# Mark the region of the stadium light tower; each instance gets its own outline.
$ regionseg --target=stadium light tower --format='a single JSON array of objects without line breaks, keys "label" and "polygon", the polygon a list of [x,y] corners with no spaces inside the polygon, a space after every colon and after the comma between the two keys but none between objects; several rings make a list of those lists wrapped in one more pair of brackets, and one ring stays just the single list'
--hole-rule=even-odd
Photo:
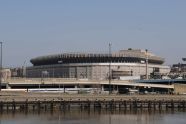
[{"label": "stadium light tower", "polygon": [[3,64],[2,57],[2,50],[3,52],[2,47],[3,42],[0,42],[1,48],[0,63],[0,92],[2,88],[2,62]]},{"label": "stadium light tower", "polygon": [[146,78],[148,81],[148,50],[146,48]]},{"label": "stadium light tower", "polygon": [[111,49],[111,45],[113,44],[109,43],[109,94],[111,94],[111,56],[112,58]]}]

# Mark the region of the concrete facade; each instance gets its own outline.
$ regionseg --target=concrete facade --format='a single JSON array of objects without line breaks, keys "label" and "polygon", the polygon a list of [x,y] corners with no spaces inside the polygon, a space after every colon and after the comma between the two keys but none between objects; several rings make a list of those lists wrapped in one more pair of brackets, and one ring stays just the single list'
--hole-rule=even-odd
[{"label": "concrete facade", "polygon": [[2,69],[2,73],[1,71],[2,77],[2,81],[5,81],[11,78],[11,73],[10,69]]},{"label": "concrete facade", "polygon": [[[109,63],[76,63],[74,64],[63,64],[49,65],[37,66],[29,67],[26,69],[26,73],[27,77],[33,78],[42,78],[40,77],[46,78],[50,77],[59,78],[69,78],[82,79],[99,80],[103,80],[108,79],[109,71]],[[146,74],[146,64],[134,63],[111,63],[111,72],[126,72],[126,75],[118,75],[121,76],[125,76],[129,75],[134,76],[141,76]],[[149,64],[148,67],[148,75],[153,72],[154,68],[158,68],[159,72],[160,73],[164,75],[168,74],[170,71],[170,67],[168,66],[161,65]]]},{"label": "concrete facade", "polygon": [[174,84],[174,93],[177,94],[186,94],[186,84]]},{"label": "concrete facade", "polygon": [[[30,60],[30,62],[34,65],[31,67],[27,67],[26,72],[26,76],[30,78],[46,78],[50,77],[57,78],[73,78],[77,79],[100,80],[104,80],[109,78],[109,67],[111,67],[111,76],[114,80],[123,76],[135,76],[146,77],[146,79],[151,75],[156,73],[160,75],[165,75],[170,72],[170,67],[166,66],[163,65],[164,61],[164,58],[155,55],[147,51],[138,49],[129,49],[127,50],[120,50],[120,51],[108,54],[98,53],[66,53],[51,55],[37,57]],[[148,73],[147,75],[145,74]]]}]

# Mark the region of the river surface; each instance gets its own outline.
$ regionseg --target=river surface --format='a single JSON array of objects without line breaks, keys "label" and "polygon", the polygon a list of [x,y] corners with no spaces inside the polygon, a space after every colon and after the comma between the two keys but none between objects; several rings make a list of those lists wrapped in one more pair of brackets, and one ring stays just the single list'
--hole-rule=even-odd
[{"label": "river surface", "polygon": [[90,110],[70,109],[72,110],[60,111],[35,111],[23,112],[19,111],[13,112],[9,111],[1,112],[0,115],[0,124],[186,124],[186,111],[184,110],[161,110],[163,111],[155,110],[144,110],[138,109],[140,110],[116,110],[112,111],[108,110]]}]

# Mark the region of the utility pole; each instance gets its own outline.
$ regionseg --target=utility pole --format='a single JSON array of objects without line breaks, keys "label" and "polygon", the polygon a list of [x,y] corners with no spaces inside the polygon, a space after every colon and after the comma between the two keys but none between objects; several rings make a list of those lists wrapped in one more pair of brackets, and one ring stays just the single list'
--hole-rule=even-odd
[{"label": "utility pole", "polygon": [[112,58],[111,49],[111,43],[109,43],[109,94],[111,94],[111,56]]},{"label": "utility pole", "polygon": [[0,60],[1,58],[0,63],[0,92],[2,88],[2,73],[3,75],[2,70],[2,63],[3,65],[2,57],[3,53],[2,55],[3,50],[2,49],[3,49],[2,46],[3,42],[0,42],[1,47],[1,53]]},{"label": "utility pole", "polygon": [[146,78],[148,81],[148,50],[146,48]]},{"label": "utility pole", "polygon": [[26,78],[26,61],[25,59],[23,66],[23,76],[22,74],[23,78]]}]

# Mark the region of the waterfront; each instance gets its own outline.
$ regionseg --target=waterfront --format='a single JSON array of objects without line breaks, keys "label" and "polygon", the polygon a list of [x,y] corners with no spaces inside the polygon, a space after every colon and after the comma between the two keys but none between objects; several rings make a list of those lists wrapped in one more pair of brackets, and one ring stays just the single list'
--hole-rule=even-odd
[{"label": "waterfront", "polygon": [[160,110],[156,110],[141,109],[131,110],[125,109],[127,110],[116,110],[110,111],[103,109],[99,109],[83,110],[76,108],[66,111],[57,111],[59,110],[51,111],[27,111],[29,112],[21,111],[14,111],[16,112],[9,111],[5,111],[1,112],[0,117],[0,124],[31,124],[35,123],[46,124],[124,124],[122,123],[129,124],[176,124],[174,123],[181,124],[185,124],[186,120],[185,115],[186,117],[186,113],[184,109],[180,109],[172,110],[171,109],[158,111]]},{"label": "waterfront", "polygon": [[46,124],[124,124],[122,123],[129,124],[174,124],[176,123],[181,124],[185,124],[186,120],[185,115],[186,117],[185,95],[165,95],[161,94],[157,95],[107,95],[93,94],[95,95],[77,94],[49,93],[50,92],[42,93],[24,92],[18,91],[20,92],[0,92],[0,124],[31,124],[35,123]]}]

